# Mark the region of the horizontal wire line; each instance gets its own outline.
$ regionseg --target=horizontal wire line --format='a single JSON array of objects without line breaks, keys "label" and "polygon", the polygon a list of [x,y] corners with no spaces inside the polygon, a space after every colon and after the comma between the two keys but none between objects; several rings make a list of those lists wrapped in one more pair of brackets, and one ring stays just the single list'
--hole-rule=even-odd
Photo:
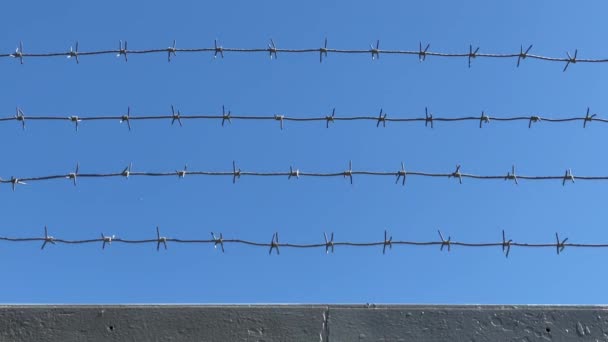
[{"label": "horizontal wire line", "polygon": [[113,49],[86,51],[78,51],[78,41],[75,49],[71,46],[69,50],[54,52],[25,52],[22,41],[13,53],[0,54],[0,58],[18,58],[23,64],[23,59],[30,58],[66,57],[75,58],[79,63],[79,57],[99,55],[115,55],[128,61],[128,55],[159,54],[167,54],[169,63],[179,53],[212,53],[214,57],[224,57],[224,53],[266,53],[272,58],[277,58],[279,54],[318,54],[322,63],[323,57],[327,58],[328,54],[369,54],[374,59],[379,59],[380,55],[408,55],[417,56],[422,63],[427,57],[454,58],[466,58],[471,66],[471,59],[488,58],[517,59],[517,67],[524,59],[533,59],[542,61],[566,63],[565,72],[570,64],[583,63],[608,63],[608,58],[578,58],[578,50],[571,56],[569,52],[563,57],[555,57],[531,54],[532,44],[525,50],[522,45],[519,52],[507,53],[485,53],[479,52],[479,47],[474,48],[470,44],[468,52],[454,53],[429,51],[430,43],[424,50],[420,42],[418,50],[379,49],[380,40],[376,42],[376,47],[371,46],[367,49],[342,49],[328,48],[326,39],[325,45],[317,48],[277,48],[272,39],[270,45],[262,48],[234,48],[219,46],[217,40],[213,47],[189,48],[177,48],[174,41],[172,46],[164,48],[148,49],[128,49],[120,40],[118,49]]},{"label": "horizontal wire line", "polygon": [[396,177],[395,184],[400,182],[405,186],[405,179],[409,176],[435,178],[456,178],[461,184],[463,179],[488,180],[511,180],[518,184],[518,180],[540,181],[549,180],[561,180],[563,185],[576,180],[595,181],[608,181],[608,175],[592,176],[575,176],[570,169],[566,169],[565,173],[561,175],[520,175],[515,173],[515,166],[505,175],[486,175],[466,173],[462,173],[460,165],[457,165],[455,171],[446,173],[435,173],[419,171],[408,171],[402,162],[401,168],[394,171],[384,171],[352,170],[352,162],[349,162],[349,170],[330,172],[304,171],[291,167],[285,171],[247,171],[237,168],[236,163],[233,164],[233,169],[224,171],[188,170],[187,165],[181,170],[152,172],[138,171],[133,171],[131,164],[120,172],[99,173],[81,173],[79,164],[77,164],[75,171],[63,174],[53,174],[34,176],[5,179],[0,179],[0,184],[10,184],[14,190],[19,185],[25,185],[29,183],[65,179],[70,180],[75,186],[77,179],[88,178],[117,178],[142,177],[173,177],[184,178],[188,176],[219,176],[232,178],[233,184],[238,179],[245,176],[260,177],[283,177],[287,179],[306,177],[339,177],[348,178],[352,185],[354,176]]},{"label": "horizontal wire line", "polygon": [[131,129],[131,121],[168,120],[173,124],[177,121],[181,127],[183,120],[214,120],[220,122],[223,127],[225,123],[231,124],[232,120],[255,121],[279,121],[279,127],[283,128],[285,122],[325,122],[327,127],[337,121],[370,121],[375,123],[376,127],[385,126],[387,122],[404,123],[424,122],[426,126],[434,127],[433,122],[452,122],[475,121],[480,127],[493,121],[498,122],[504,122],[523,121],[527,123],[529,128],[536,122],[560,123],[580,121],[585,129],[589,122],[608,123],[608,119],[599,118],[597,114],[591,114],[589,107],[585,116],[560,117],[552,117],[536,115],[522,115],[499,117],[491,117],[484,111],[478,116],[442,117],[436,117],[426,109],[426,117],[389,117],[387,113],[382,110],[378,116],[363,115],[343,116],[336,116],[335,108],[331,115],[317,116],[288,116],[280,114],[268,115],[232,115],[230,111],[222,110],[222,114],[201,114],[183,115],[178,111],[172,110],[173,114],[165,115],[130,115],[131,110],[121,115],[97,116],[83,116],[67,115],[63,116],[35,115],[25,115],[21,108],[17,108],[14,116],[0,117],[0,122],[19,121],[24,129],[26,121],[64,121],[74,123],[77,130],[80,122],[89,121],[112,121],[127,122],[128,128]]},{"label": "horizontal wire line", "polygon": [[76,245],[81,244],[102,244],[103,250],[112,243],[133,244],[155,244],[158,251],[162,245],[167,250],[167,244],[205,244],[220,248],[224,253],[226,245],[244,245],[268,248],[270,255],[274,250],[278,255],[281,248],[309,249],[318,248],[325,248],[326,253],[333,252],[335,247],[383,247],[383,253],[394,246],[419,246],[424,247],[439,246],[441,251],[445,250],[450,251],[452,246],[471,248],[494,247],[501,247],[504,254],[508,257],[511,247],[534,248],[555,248],[559,255],[566,247],[581,248],[608,248],[608,243],[577,243],[567,242],[568,238],[560,239],[559,235],[555,233],[555,242],[541,243],[517,242],[507,238],[503,229],[502,234],[502,241],[492,242],[473,242],[453,241],[449,235],[446,240],[442,232],[438,231],[440,240],[421,241],[405,240],[394,240],[385,230],[383,240],[365,242],[345,241],[334,241],[334,234],[329,235],[324,233],[324,242],[314,243],[279,242],[279,233],[274,233],[270,242],[256,241],[234,238],[224,238],[222,233],[211,232],[211,239],[187,239],[173,238],[162,236],[157,226],[155,238],[141,239],[127,239],[101,233],[100,238],[84,239],[70,239],[56,238],[48,234],[48,227],[44,227],[44,236],[38,237],[18,237],[0,236],[0,241],[11,243],[32,242],[42,242],[41,250],[49,245],[64,244]]}]

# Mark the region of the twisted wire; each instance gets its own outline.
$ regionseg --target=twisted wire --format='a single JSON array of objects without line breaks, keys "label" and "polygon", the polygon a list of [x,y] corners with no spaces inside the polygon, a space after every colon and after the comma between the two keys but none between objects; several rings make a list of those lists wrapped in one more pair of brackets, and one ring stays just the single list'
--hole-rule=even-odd
[{"label": "twisted wire", "polygon": [[34,237],[18,237],[0,236],[0,241],[11,243],[34,242],[42,243],[41,250],[50,245],[66,244],[64,245],[101,244],[102,250],[114,243],[131,245],[136,244],[155,244],[158,251],[162,247],[168,250],[168,244],[199,244],[212,245],[225,253],[226,245],[245,245],[254,247],[267,248],[270,254],[274,252],[280,254],[280,248],[305,249],[325,249],[326,253],[333,253],[336,247],[382,247],[383,255],[394,246],[401,246],[440,247],[440,251],[451,251],[452,247],[478,248],[489,247],[500,247],[507,258],[512,247],[531,248],[554,248],[559,255],[566,247],[579,248],[608,248],[608,243],[576,243],[568,242],[568,238],[560,239],[559,234],[555,232],[555,240],[551,242],[536,243],[524,242],[518,242],[508,239],[504,230],[502,232],[502,240],[487,242],[472,242],[452,240],[451,236],[446,237],[438,230],[439,240],[416,241],[412,240],[396,240],[385,230],[383,240],[355,242],[357,241],[334,241],[334,234],[323,233],[324,241],[315,243],[280,242],[278,232],[274,232],[270,241],[258,241],[235,238],[224,238],[223,234],[211,232],[209,239],[192,239],[172,238],[161,235],[159,227],[157,227],[155,236],[143,239],[127,239],[101,233],[98,238],[82,239],[69,239],[59,238],[49,235],[48,227],[44,226],[44,236]]},{"label": "twisted wire", "polygon": [[210,120],[220,122],[222,127],[226,124],[231,124],[233,120],[252,121],[274,121],[279,123],[279,127],[283,129],[286,122],[302,123],[307,122],[325,122],[327,128],[332,124],[339,121],[370,121],[376,124],[376,127],[386,127],[386,123],[410,123],[423,122],[426,127],[434,128],[434,122],[446,122],[451,123],[455,122],[472,121],[477,122],[480,128],[492,122],[511,122],[522,121],[528,123],[528,129],[535,123],[543,122],[550,123],[583,122],[583,129],[591,122],[608,123],[608,119],[600,118],[588,108],[584,116],[558,117],[542,116],[537,114],[531,115],[518,115],[499,117],[491,116],[483,110],[479,116],[469,115],[454,117],[437,117],[425,107],[425,117],[409,117],[389,116],[382,108],[378,116],[368,115],[337,116],[335,107],[330,114],[319,116],[289,116],[282,114],[250,115],[234,115],[223,106],[221,114],[197,114],[185,115],[171,105],[171,113],[166,115],[132,115],[130,106],[126,112],[119,115],[96,116],[92,115],[26,115],[21,108],[16,108],[15,115],[0,117],[0,122],[8,122],[15,121],[20,122],[24,130],[26,126],[26,121],[39,121],[48,122],[61,121],[73,123],[77,131],[82,122],[115,121],[127,124],[128,129],[131,130],[131,121],[153,121],[164,120],[172,124],[176,123],[183,127],[183,120]]},{"label": "twisted wire", "polygon": [[212,53],[214,58],[220,57],[224,58],[225,53],[259,54],[259,53],[268,54],[271,59],[275,59],[284,54],[318,54],[320,63],[331,54],[364,54],[371,55],[372,60],[377,60],[382,55],[407,55],[416,56],[421,63],[428,57],[449,58],[462,58],[467,60],[470,68],[473,60],[481,58],[500,59],[516,59],[518,68],[523,60],[528,59],[541,60],[539,61],[565,63],[564,72],[571,64],[584,63],[608,63],[608,58],[578,58],[578,48],[571,54],[567,51],[563,57],[547,56],[530,53],[533,44],[526,48],[522,45],[518,51],[507,53],[489,53],[479,52],[481,48],[470,45],[468,51],[454,53],[435,51],[429,51],[430,44],[423,45],[420,41],[418,50],[386,49],[381,49],[379,39],[374,46],[370,44],[369,49],[343,49],[329,48],[327,39],[325,39],[324,44],[319,47],[299,48],[278,48],[272,38],[266,47],[251,48],[235,47],[222,47],[216,39],[213,46],[189,48],[177,48],[175,39],[172,45],[165,48],[141,49],[128,49],[128,42],[119,41],[118,49],[105,49],[86,51],[79,51],[79,42],[64,51],[48,52],[26,52],[22,41],[13,53],[0,54],[0,58],[16,58],[23,64],[25,58],[43,58],[62,57],[73,58],[78,64],[83,56],[114,55],[128,61],[128,55],[166,54],[168,63],[180,53]]},{"label": "twisted wire", "polygon": [[513,181],[518,185],[520,180],[535,181],[560,180],[564,186],[568,181],[573,183],[577,180],[590,181],[608,181],[608,175],[590,176],[575,176],[571,169],[566,169],[563,175],[524,175],[516,174],[514,165],[505,175],[488,175],[467,173],[461,172],[461,166],[457,165],[454,171],[437,173],[411,170],[406,170],[404,163],[401,163],[401,168],[394,171],[353,170],[351,161],[346,170],[330,172],[310,171],[305,171],[292,167],[283,171],[247,171],[240,169],[234,161],[232,169],[223,171],[199,170],[191,170],[185,165],[183,169],[168,171],[151,172],[147,171],[134,171],[132,164],[117,172],[106,172],[84,173],[80,171],[80,167],[78,163],[74,171],[60,174],[52,174],[24,177],[17,177],[13,176],[9,179],[0,179],[0,184],[10,184],[14,192],[18,185],[24,185],[37,182],[68,179],[76,185],[78,179],[89,178],[115,178],[146,177],[156,178],[161,177],[177,177],[183,180],[186,176],[227,177],[232,178],[233,184],[242,177],[281,177],[289,180],[306,177],[329,178],[342,177],[350,180],[353,185],[354,176],[367,176],[395,178],[395,184],[400,182],[405,186],[406,177],[454,178],[462,185],[463,179],[488,180],[508,180]]}]

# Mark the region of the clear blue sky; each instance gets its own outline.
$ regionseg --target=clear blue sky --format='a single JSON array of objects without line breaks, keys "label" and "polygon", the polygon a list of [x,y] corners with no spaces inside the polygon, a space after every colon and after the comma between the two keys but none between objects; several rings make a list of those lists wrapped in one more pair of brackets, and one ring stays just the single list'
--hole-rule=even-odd
[{"label": "clear blue sky", "polygon": [[[563,187],[560,182],[483,182],[468,180],[409,178],[405,187],[395,185],[392,178],[357,177],[353,186],[343,179],[285,179],[243,178],[234,186],[229,178],[176,178],[83,180],[74,188],[67,180],[20,186],[14,194],[6,184],[0,190],[0,235],[40,237],[45,224],[56,238],[97,238],[101,232],[127,238],[154,238],[157,224],[168,237],[209,238],[209,231],[220,231],[227,237],[266,241],[278,230],[282,241],[320,242],[324,232],[334,232],[337,240],[378,241],[387,228],[395,239],[436,240],[437,228],[458,241],[499,241],[502,228],[517,242],[553,242],[555,231],[572,242],[607,242],[606,183],[581,181]],[[214,60],[211,54],[179,54],[168,64],[165,55],[130,56],[129,63],[112,56],[82,57],[79,65],[66,58],[1,60],[0,112],[9,117],[19,105],[28,115],[120,115],[130,105],[134,114],[168,115],[172,103],[184,113],[219,114],[222,105],[239,114],[324,115],[336,107],[338,115],[361,114],[376,115],[381,107],[392,116],[423,116],[425,105],[441,116],[479,115],[482,109],[494,116],[539,114],[557,117],[583,116],[588,106],[601,116],[608,111],[605,94],[608,65],[575,64],[562,73],[563,64],[526,60],[518,70],[514,60],[477,59],[469,70],[465,59],[428,58],[422,65],[415,56],[383,56],[376,62],[367,55],[331,55],[320,65],[317,55],[248,55],[227,53],[223,60]],[[0,303],[467,303],[606,303],[604,261],[608,251],[567,249],[558,257],[552,249],[513,249],[507,260],[498,248],[482,249],[394,248],[384,256],[380,248],[358,249],[338,248],[333,256],[321,250],[282,250],[280,256],[269,256],[267,250],[231,245],[223,255],[209,246],[171,245],[158,253],[153,245],[133,246],[115,244],[102,251],[99,245],[53,246],[41,251],[38,244],[1,244],[0,252],[3,274]],[[255,1],[90,2],[61,0],[8,2],[2,5],[0,48],[8,54],[23,40],[26,52],[65,51],[78,40],[82,51],[117,48],[118,40],[128,40],[131,49],[168,47],[175,38],[179,47],[211,46],[217,37],[225,47],[264,47],[272,37],[280,48],[319,47],[326,36],[332,48],[365,49],[378,38],[385,49],[417,49],[419,41],[430,42],[433,51],[465,52],[471,44],[481,46],[480,52],[516,52],[521,45],[534,44],[533,53],[560,57],[578,48],[580,58],[607,57],[604,3],[553,1],[381,1]],[[275,122],[235,122],[223,128],[215,121],[186,121],[182,127],[165,122],[135,122],[131,133],[119,122],[83,123],[77,133],[69,123],[29,122],[25,132],[14,122],[0,124],[2,147],[1,178],[68,172],[79,162],[82,172],[119,171],[131,161],[139,171],[175,170],[187,163],[190,169],[229,170],[233,159],[243,168],[264,171],[287,170],[290,164],[304,171],[340,171],[352,160],[355,168],[396,171],[403,160],[410,169],[447,173],[460,163],[466,173],[505,174],[514,163],[521,174],[561,174],[570,167],[575,175],[607,175],[608,164],[603,157],[607,126],[597,123],[536,124],[492,122],[481,130],[476,123],[437,123],[433,130],[421,124],[391,124],[379,129],[372,122],[337,123],[327,130],[323,123],[287,124],[282,132]]]}]

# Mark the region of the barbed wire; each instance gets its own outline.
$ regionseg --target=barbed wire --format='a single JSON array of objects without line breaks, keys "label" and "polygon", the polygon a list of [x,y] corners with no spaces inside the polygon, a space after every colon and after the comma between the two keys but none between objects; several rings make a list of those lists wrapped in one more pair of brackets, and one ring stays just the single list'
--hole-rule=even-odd
[{"label": "barbed wire", "polygon": [[508,257],[512,247],[535,248],[555,248],[558,255],[567,247],[580,248],[608,248],[608,243],[576,243],[568,242],[568,238],[560,239],[559,234],[555,232],[555,238],[554,242],[537,243],[519,242],[507,238],[506,233],[502,229],[502,239],[495,242],[467,242],[452,240],[451,236],[445,238],[442,232],[438,230],[439,240],[420,241],[406,240],[396,240],[384,229],[384,236],[382,240],[364,242],[346,241],[335,241],[333,232],[329,234],[323,233],[324,241],[317,243],[302,243],[280,242],[278,232],[273,233],[270,242],[256,241],[234,238],[224,238],[223,233],[210,232],[211,239],[191,239],[171,238],[162,235],[157,225],[155,236],[145,239],[127,239],[101,233],[98,238],[84,239],[69,239],[57,238],[49,234],[48,228],[44,226],[44,236],[36,237],[16,237],[0,236],[0,241],[12,243],[29,242],[36,242],[41,243],[41,250],[50,245],[64,244],[68,245],[91,244],[101,244],[101,248],[104,249],[113,243],[132,244],[155,244],[157,251],[162,247],[166,250],[169,244],[201,244],[212,245],[222,251],[226,252],[226,245],[244,245],[268,249],[269,254],[275,253],[279,256],[281,248],[304,249],[325,249],[325,253],[334,253],[336,247],[382,247],[383,255],[394,246],[416,246],[427,247],[438,246],[441,251],[451,251],[453,246],[471,248],[494,247],[501,247],[503,254]]},{"label": "barbed wire", "polygon": [[352,185],[355,175],[395,178],[395,184],[401,183],[405,185],[406,177],[451,178],[457,179],[461,185],[464,179],[486,180],[509,180],[517,184],[522,180],[536,181],[555,180],[560,180],[565,187],[566,182],[573,182],[577,180],[592,181],[608,181],[608,175],[602,176],[575,176],[569,168],[563,175],[517,175],[514,164],[506,175],[485,175],[465,173],[461,172],[461,165],[457,165],[454,171],[445,173],[436,173],[406,170],[405,163],[401,162],[401,168],[395,171],[383,171],[353,170],[351,161],[349,161],[348,167],[345,171],[325,172],[306,172],[291,166],[285,171],[262,172],[256,171],[245,171],[238,167],[235,161],[232,165],[232,170],[222,171],[188,170],[187,164],[180,170],[160,172],[152,172],[134,171],[132,162],[120,172],[98,173],[80,173],[80,166],[77,162],[74,171],[63,174],[52,174],[28,177],[12,177],[8,179],[0,179],[0,184],[10,184],[14,192],[18,185],[25,185],[29,183],[65,179],[70,180],[76,187],[77,179],[88,178],[123,178],[127,179],[131,177],[177,177],[181,180],[187,176],[219,176],[230,177],[234,183],[243,176],[262,177],[284,177],[289,180],[304,177],[333,178],[338,177],[348,178]]},{"label": "barbed wire", "polygon": [[597,114],[592,114],[588,107],[585,116],[578,116],[559,118],[536,115],[524,116],[523,115],[506,117],[491,117],[483,110],[479,116],[437,117],[425,106],[425,117],[390,117],[382,108],[377,116],[337,116],[335,107],[330,114],[319,116],[300,117],[288,116],[282,114],[266,115],[234,115],[222,105],[222,114],[196,115],[184,115],[172,105],[170,115],[152,115],[132,116],[130,107],[128,107],[126,113],[115,116],[80,116],[76,115],[54,116],[26,115],[22,109],[17,107],[14,116],[0,117],[0,122],[16,121],[21,123],[22,129],[26,128],[26,121],[65,121],[73,123],[77,132],[81,122],[90,121],[118,121],[126,124],[130,132],[132,121],[170,120],[171,125],[178,124],[183,127],[183,120],[214,120],[221,121],[222,128],[226,123],[232,124],[232,120],[255,121],[275,121],[279,123],[280,130],[284,128],[285,122],[325,122],[327,128],[333,123],[340,121],[371,121],[376,123],[376,127],[386,127],[387,122],[404,123],[424,122],[425,126],[434,128],[434,122],[451,122],[474,121],[479,123],[479,128],[491,122],[504,122],[523,121],[528,123],[528,128],[531,128],[533,123],[543,122],[558,123],[582,121],[584,129],[592,121],[604,123],[608,123],[608,119],[599,118]]},{"label": "barbed wire", "polygon": [[212,53],[214,58],[220,57],[224,58],[224,53],[267,53],[271,59],[276,59],[279,54],[318,54],[320,63],[331,54],[366,54],[371,55],[372,60],[377,60],[382,55],[408,55],[417,56],[420,62],[425,61],[427,57],[456,58],[463,58],[467,60],[470,69],[473,59],[488,58],[517,59],[517,68],[524,59],[532,59],[550,62],[566,63],[563,69],[564,73],[571,64],[582,63],[608,63],[608,58],[594,59],[578,58],[578,48],[572,55],[568,51],[564,57],[554,57],[531,54],[532,44],[525,48],[521,45],[519,51],[511,53],[483,53],[478,46],[469,45],[468,51],[456,53],[429,51],[430,45],[419,42],[418,50],[408,50],[380,49],[380,40],[370,45],[369,49],[341,49],[329,48],[327,38],[320,47],[295,49],[287,48],[278,48],[273,39],[270,39],[270,43],[264,48],[238,48],[223,47],[216,39],[213,46],[192,48],[177,48],[175,39],[171,46],[164,48],[133,50],[128,48],[128,41],[119,41],[118,49],[110,49],[87,51],[80,51],[78,41],[67,50],[55,52],[37,53],[26,52],[21,41],[13,53],[0,54],[0,58],[13,58],[18,59],[22,65],[26,58],[66,57],[75,60],[78,65],[81,57],[99,55],[115,55],[123,58],[128,63],[128,55],[161,54],[166,54],[168,63],[179,53]]}]

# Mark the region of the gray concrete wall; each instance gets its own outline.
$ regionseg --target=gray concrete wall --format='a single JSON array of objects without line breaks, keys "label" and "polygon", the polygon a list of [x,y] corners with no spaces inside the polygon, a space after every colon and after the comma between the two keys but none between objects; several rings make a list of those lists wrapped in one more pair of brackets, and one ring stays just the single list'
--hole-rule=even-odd
[{"label": "gray concrete wall", "polygon": [[146,306],[89,305],[85,306],[0,306],[0,341],[608,341],[608,307],[566,306],[388,306],[384,305],[346,306],[342,305],[230,306],[166,306],[150,305]]}]

